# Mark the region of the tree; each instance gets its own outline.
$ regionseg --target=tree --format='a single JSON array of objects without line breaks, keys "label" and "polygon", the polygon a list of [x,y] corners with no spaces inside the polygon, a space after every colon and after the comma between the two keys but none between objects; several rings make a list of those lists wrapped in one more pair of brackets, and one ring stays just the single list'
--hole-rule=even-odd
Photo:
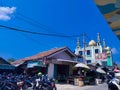
[{"label": "tree", "polygon": [[13,58],[9,58],[7,61],[10,63],[15,61],[15,59]]}]

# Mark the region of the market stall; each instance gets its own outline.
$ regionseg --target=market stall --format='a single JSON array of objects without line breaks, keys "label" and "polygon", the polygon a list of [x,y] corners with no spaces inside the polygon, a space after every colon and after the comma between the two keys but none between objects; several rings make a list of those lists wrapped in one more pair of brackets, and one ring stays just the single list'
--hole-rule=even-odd
[{"label": "market stall", "polygon": [[71,77],[70,75],[67,81],[68,83],[72,82],[74,85],[79,86],[83,86],[84,84],[84,77],[86,77],[86,74],[87,70],[91,69],[85,64],[81,63],[76,63],[78,64],[74,64],[76,65],[72,68],[74,68],[73,73],[73,75]]}]

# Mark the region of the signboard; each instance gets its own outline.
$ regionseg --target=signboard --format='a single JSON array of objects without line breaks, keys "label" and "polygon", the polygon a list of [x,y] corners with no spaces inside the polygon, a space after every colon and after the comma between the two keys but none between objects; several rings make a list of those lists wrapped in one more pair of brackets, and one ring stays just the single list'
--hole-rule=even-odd
[{"label": "signboard", "polygon": [[44,65],[42,61],[29,61],[27,64],[27,68],[32,68],[36,66],[40,66],[43,67]]},{"label": "signboard", "polygon": [[97,53],[99,54],[95,54],[95,59],[98,60],[105,60],[107,57],[106,53]]}]

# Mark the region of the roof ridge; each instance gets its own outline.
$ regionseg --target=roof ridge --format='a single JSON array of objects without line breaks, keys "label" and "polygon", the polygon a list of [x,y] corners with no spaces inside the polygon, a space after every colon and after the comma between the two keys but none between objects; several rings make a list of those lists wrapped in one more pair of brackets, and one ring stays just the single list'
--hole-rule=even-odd
[{"label": "roof ridge", "polygon": [[[51,51],[53,51],[57,52],[55,51],[60,50],[66,48],[67,48],[67,46],[63,46],[65,47],[55,48],[48,50],[40,52],[34,55],[23,58],[19,59],[20,60],[24,60],[32,58],[36,56],[44,53],[51,52],[53,53],[50,54],[55,53],[53,52]],[[45,56],[46,56],[46,55],[45,54]]]}]

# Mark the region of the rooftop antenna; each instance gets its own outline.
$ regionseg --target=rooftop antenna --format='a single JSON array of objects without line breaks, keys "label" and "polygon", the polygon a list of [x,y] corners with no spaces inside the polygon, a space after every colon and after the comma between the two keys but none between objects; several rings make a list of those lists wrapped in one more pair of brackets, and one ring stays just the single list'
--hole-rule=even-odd
[{"label": "rooftop antenna", "polygon": [[103,47],[105,50],[106,46],[106,42],[104,38],[103,40]]},{"label": "rooftop antenna", "polygon": [[101,44],[100,41],[100,35],[101,34],[97,33],[97,45],[99,46]]},{"label": "rooftop antenna", "polygon": [[83,60],[84,64],[87,64],[86,59],[86,35],[87,34],[83,33],[83,50],[84,48],[83,53]]},{"label": "rooftop antenna", "polygon": [[80,47],[80,38],[78,36],[77,41],[77,47],[75,48],[79,49]]}]

